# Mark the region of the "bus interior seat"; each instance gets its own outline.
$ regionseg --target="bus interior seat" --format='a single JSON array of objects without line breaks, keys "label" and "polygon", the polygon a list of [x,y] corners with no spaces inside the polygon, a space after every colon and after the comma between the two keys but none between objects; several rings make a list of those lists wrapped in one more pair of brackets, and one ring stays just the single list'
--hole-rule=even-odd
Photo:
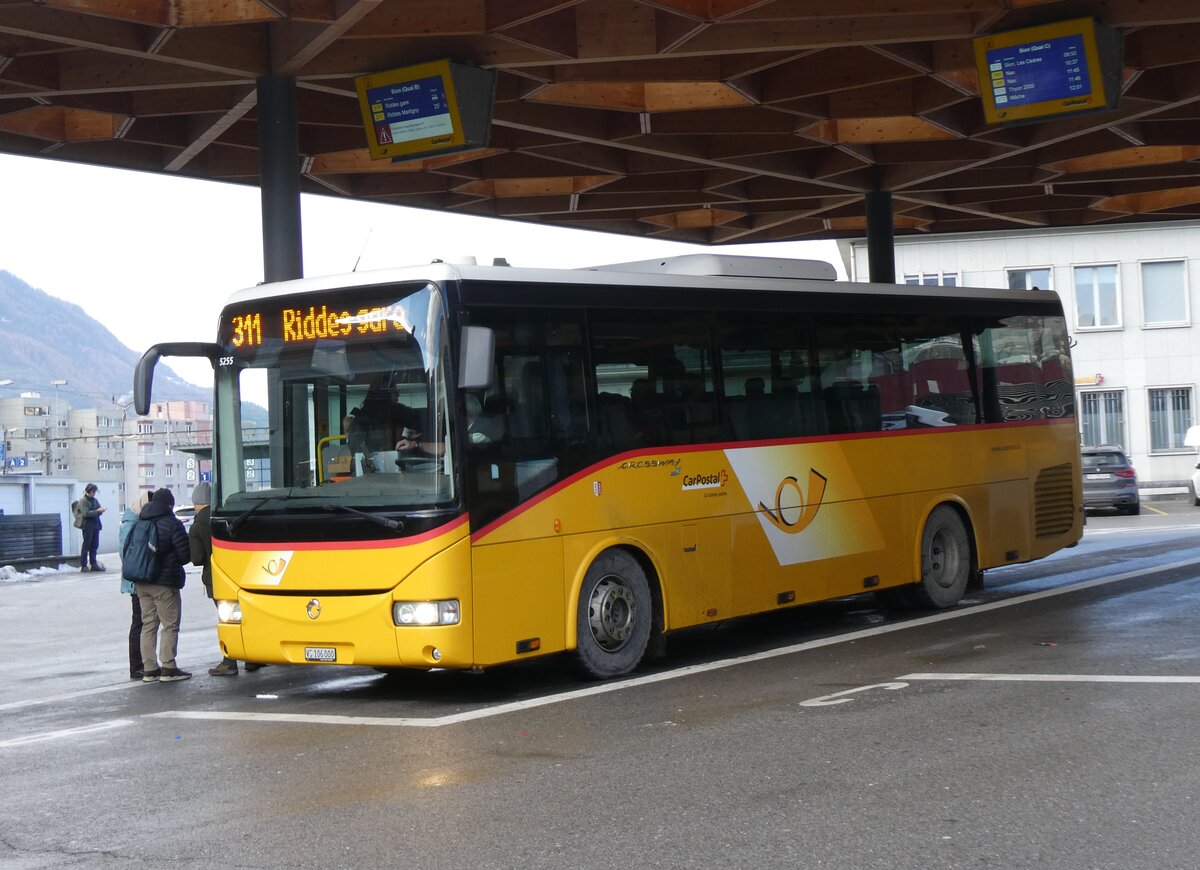
[{"label": "bus interior seat", "polygon": [[545,436],[547,429],[547,411],[542,362],[538,361],[529,361],[523,364],[520,379],[520,389],[517,406],[511,417],[511,435],[520,438],[531,438]]},{"label": "bus interior seat", "polygon": [[878,431],[882,430],[882,415],[878,385],[846,381],[835,383],[825,389],[825,402],[830,434],[839,434]]},{"label": "bus interior seat", "polygon": [[615,450],[627,449],[637,446],[638,440],[634,419],[632,401],[628,396],[606,392],[597,394],[598,427],[601,446]]}]

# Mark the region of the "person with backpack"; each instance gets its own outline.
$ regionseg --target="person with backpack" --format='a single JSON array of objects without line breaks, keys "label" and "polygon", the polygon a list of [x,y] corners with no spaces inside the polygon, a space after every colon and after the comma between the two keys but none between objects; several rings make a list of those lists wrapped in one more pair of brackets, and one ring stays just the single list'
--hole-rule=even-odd
[{"label": "person with backpack", "polygon": [[96,561],[100,532],[102,527],[100,516],[106,510],[95,497],[98,489],[96,484],[90,483],[85,487],[84,495],[73,507],[73,513],[82,517],[81,531],[83,536],[80,563],[80,572],[103,572],[105,567]]},{"label": "person with backpack", "polygon": [[[202,481],[193,489],[192,500],[196,512],[188,531],[192,564],[202,567],[201,579],[205,587],[206,595],[216,603],[213,590],[211,561],[212,551],[210,503],[211,493],[211,485],[206,481]],[[208,669],[208,673],[213,676],[229,676],[239,674],[238,661],[226,656],[216,665]],[[265,666],[261,663],[245,662],[246,672],[255,671]]]},{"label": "person with backpack", "polygon": [[[141,680],[144,674],[140,642],[142,626],[141,607],[134,582],[122,576],[120,583],[120,592],[129,595],[132,603],[132,617],[128,640],[130,675],[130,679]],[[125,507],[119,532],[119,552],[124,553],[130,531],[135,523],[142,508],[149,504],[151,493],[143,491],[134,503]]]},{"label": "person with backpack", "polygon": [[[182,523],[173,513],[174,497],[168,489],[157,489],[149,502],[139,513],[138,520],[130,530],[123,553],[123,560],[131,566],[151,564],[151,570],[139,573],[152,579],[134,579],[142,615],[141,652],[144,668],[142,682],[170,682],[190,679],[191,673],[177,668],[176,658],[181,612],[181,593],[186,578],[183,566],[190,561],[189,541]],[[128,569],[123,564],[123,577],[131,577]],[[152,555],[146,552],[153,545]]]}]

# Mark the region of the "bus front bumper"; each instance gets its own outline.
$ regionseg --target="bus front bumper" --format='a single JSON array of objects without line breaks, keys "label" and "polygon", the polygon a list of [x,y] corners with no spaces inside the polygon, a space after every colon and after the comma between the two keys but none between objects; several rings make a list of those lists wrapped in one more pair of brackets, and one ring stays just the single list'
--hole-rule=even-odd
[{"label": "bus front bumper", "polygon": [[228,658],[271,664],[329,664],[403,668],[468,667],[473,665],[471,633],[465,624],[421,626],[395,624],[393,617],[394,592],[354,595],[313,595],[265,594],[241,590],[238,595],[241,623],[218,623],[218,637],[223,654]]}]

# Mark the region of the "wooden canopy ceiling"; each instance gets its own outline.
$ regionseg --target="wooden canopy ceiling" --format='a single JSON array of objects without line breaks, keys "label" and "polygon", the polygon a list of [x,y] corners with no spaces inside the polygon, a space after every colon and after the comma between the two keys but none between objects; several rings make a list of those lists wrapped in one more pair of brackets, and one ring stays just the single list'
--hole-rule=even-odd
[{"label": "wooden canopy ceiling", "polygon": [[[0,152],[256,184],[258,172],[255,80],[270,73],[296,76],[304,190],[432,209],[711,244],[862,236],[865,191],[892,190],[897,235],[1200,217],[1200,0],[0,0]],[[970,41],[977,35],[1089,15],[1124,32],[1124,87],[1118,111],[1002,129],[984,123]],[[406,164],[370,161],[351,77],[443,57],[500,70],[490,146],[484,151]]]}]

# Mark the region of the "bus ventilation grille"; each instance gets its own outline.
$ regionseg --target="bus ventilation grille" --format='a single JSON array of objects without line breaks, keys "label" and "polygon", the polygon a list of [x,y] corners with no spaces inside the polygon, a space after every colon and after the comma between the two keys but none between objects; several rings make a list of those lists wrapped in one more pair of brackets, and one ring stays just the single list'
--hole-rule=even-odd
[{"label": "bus ventilation grille", "polygon": [[1075,514],[1075,501],[1072,482],[1073,478],[1071,466],[1067,463],[1043,469],[1039,474],[1035,486],[1035,535],[1040,538],[1060,535],[1072,530]]}]

